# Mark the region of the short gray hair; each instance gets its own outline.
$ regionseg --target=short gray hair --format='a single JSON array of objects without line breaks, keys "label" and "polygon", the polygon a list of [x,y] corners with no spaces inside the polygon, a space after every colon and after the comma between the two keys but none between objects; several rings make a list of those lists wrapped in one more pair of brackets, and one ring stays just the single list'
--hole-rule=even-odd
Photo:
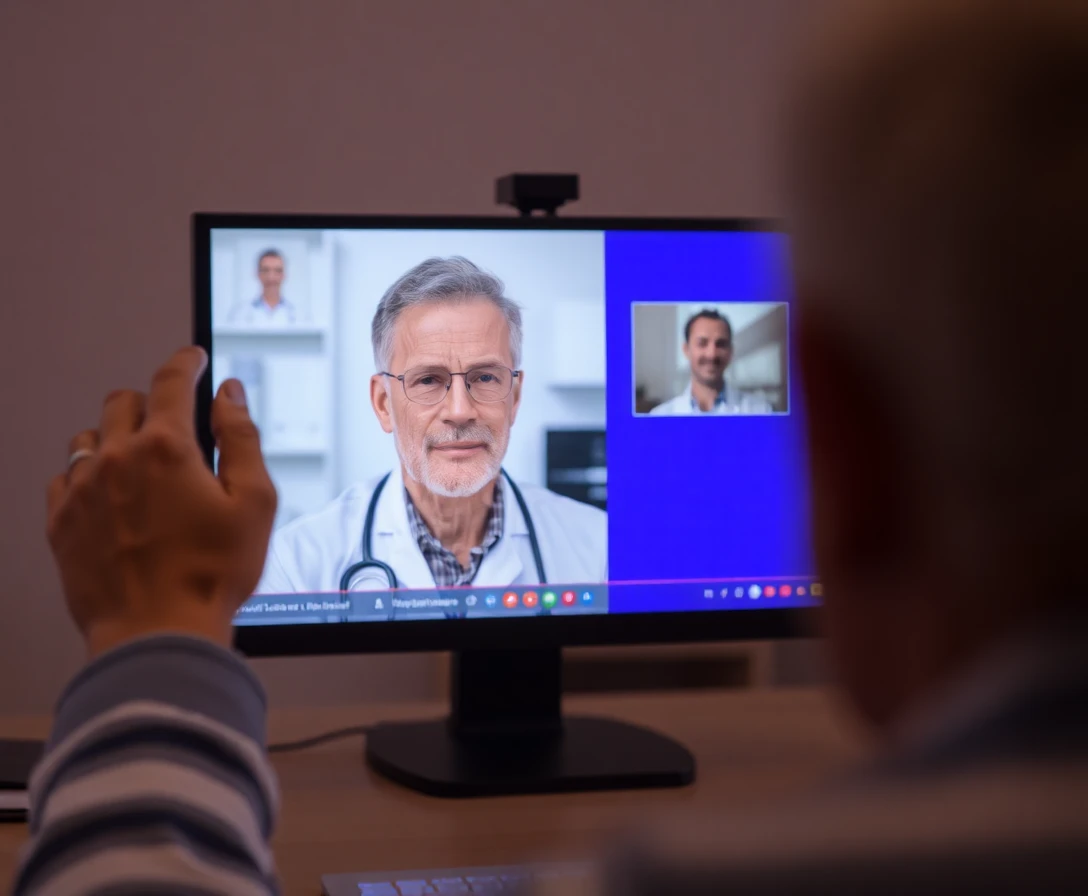
[{"label": "short gray hair", "polygon": [[372,324],[372,342],[375,362],[379,370],[387,370],[391,359],[395,324],[401,313],[410,307],[427,302],[482,297],[496,305],[502,312],[507,322],[510,333],[510,351],[514,368],[518,368],[521,361],[522,335],[522,320],[519,306],[506,296],[503,282],[464,257],[454,256],[448,258],[432,257],[422,262],[404,274],[388,289],[379,302]]}]

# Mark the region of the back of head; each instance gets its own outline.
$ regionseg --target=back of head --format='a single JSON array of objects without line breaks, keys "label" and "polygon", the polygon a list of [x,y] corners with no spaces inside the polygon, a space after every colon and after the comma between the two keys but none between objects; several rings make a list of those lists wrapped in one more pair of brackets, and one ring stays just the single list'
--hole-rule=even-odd
[{"label": "back of head", "polygon": [[1088,8],[1083,0],[900,0],[850,6],[806,58],[792,109],[786,147],[803,344],[817,345],[805,373],[812,386],[817,549],[848,592],[864,583],[880,591],[871,567],[881,563],[879,535],[869,531],[872,558],[842,550],[842,503],[819,483],[836,442],[820,426],[839,415],[821,382],[830,359],[842,362],[844,391],[866,396],[879,411],[865,421],[894,456],[901,491],[887,511],[902,517],[875,526],[914,550],[920,574],[911,582],[911,558],[888,549],[883,577],[901,575],[918,614],[930,616],[931,634],[945,625],[950,641],[930,651],[925,631],[899,633],[935,661],[955,666],[955,638],[962,634],[966,652],[1015,625],[1028,625],[1083,601],[1088,584],[1088,469],[1077,432],[1088,389],[1088,367],[1080,358],[1088,311]]}]

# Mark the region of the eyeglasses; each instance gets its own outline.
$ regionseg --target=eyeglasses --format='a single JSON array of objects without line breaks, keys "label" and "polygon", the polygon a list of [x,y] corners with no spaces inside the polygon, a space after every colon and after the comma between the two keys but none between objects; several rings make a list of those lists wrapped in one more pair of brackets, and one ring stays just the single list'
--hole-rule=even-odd
[{"label": "eyeglasses", "polygon": [[434,405],[442,402],[451,387],[454,376],[463,376],[467,393],[476,401],[490,403],[504,401],[511,393],[514,380],[521,372],[502,366],[481,366],[462,372],[452,372],[440,367],[414,367],[399,376],[382,370],[379,374],[399,380],[409,401],[425,405]]}]

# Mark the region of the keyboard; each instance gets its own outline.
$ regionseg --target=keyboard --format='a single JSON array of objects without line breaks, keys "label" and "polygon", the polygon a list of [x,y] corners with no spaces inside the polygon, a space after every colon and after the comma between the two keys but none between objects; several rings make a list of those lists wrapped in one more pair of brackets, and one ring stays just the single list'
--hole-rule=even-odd
[{"label": "keyboard", "polygon": [[439,869],[393,872],[339,874],[323,875],[322,880],[324,896],[447,896],[478,894],[502,894],[531,893],[535,882],[550,892],[554,892],[549,885],[565,888],[562,884],[584,881],[591,875],[589,866],[548,865],[533,867],[523,866]]}]

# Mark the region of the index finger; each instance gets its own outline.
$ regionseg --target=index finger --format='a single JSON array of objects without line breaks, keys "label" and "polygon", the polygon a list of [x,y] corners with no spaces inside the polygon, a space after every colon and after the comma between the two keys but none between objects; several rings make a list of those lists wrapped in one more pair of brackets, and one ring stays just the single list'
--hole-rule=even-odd
[{"label": "index finger", "polygon": [[189,434],[194,433],[195,388],[206,367],[208,357],[202,348],[189,346],[178,350],[153,376],[147,399],[145,423],[157,422]]}]

